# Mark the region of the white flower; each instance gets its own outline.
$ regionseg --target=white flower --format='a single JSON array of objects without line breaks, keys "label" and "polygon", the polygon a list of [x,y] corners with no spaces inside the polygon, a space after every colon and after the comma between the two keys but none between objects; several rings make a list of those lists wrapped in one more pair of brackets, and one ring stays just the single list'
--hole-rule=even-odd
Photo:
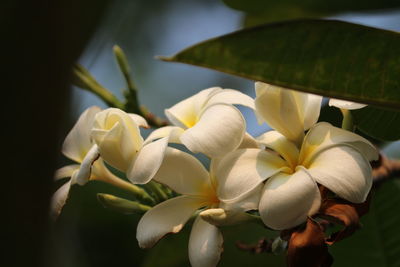
[{"label": "white flower", "polygon": [[139,127],[141,125],[147,126],[146,121],[141,117],[135,114],[129,114],[119,109],[113,108],[109,108],[96,114],[91,133],[92,138],[97,145],[101,157],[110,165],[126,173],[127,177],[132,183],[141,184],[148,183],[157,171],[162,161],[168,142],[168,136],[160,139],[154,142],[149,142],[145,144],[140,132]]},{"label": "white flower", "polygon": [[342,100],[331,98],[329,101],[329,106],[334,106],[341,109],[345,109],[349,110],[360,109],[368,105],[364,104],[362,104],[354,102]]},{"label": "white flower", "polygon": [[213,87],[202,91],[178,103],[172,107],[165,110],[165,114],[174,126],[167,126],[154,131],[149,137],[148,142],[167,135],[172,135],[170,142],[182,143],[190,150],[195,153],[201,152],[211,157],[219,157],[237,148],[241,142],[245,133],[246,126],[244,118],[240,112],[233,104],[239,104],[254,109],[254,100],[248,96],[235,90],[229,89],[222,89],[218,87]]},{"label": "white flower", "polygon": [[300,144],[304,136],[304,132],[313,126],[317,121],[319,116],[322,98],[322,96],[298,92],[296,91],[275,86],[260,82],[255,83],[256,92],[255,107],[260,122],[266,121],[270,127],[278,131],[292,141],[296,143]]},{"label": "white flower", "polygon": [[90,137],[90,133],[93,123],[95,115],[102,110],[98,107],[94,106],[85,110],[81,115],[76,123],[67,136],[63,144],[62,152],[65,156],[79,164],[68,165],[57,170],[55,174],[55,179],[59,179],[71,177],[69,181],[60,187],[55,193],[52,198],[51,207],[51,214],[53,218],[56,218],[60,213],[68,197],[71,186],[74,184],[84,185],[90,180],[99,180],[117,185],[121,185],[126,187],[128,183],[113,175],[107,168],[101,159],[95,161],[98,157],[97,148],[92,141]]},{"label": "white flower", "polygon": [[170,199],[157,205],[145,214],[140,221],[137,228],[137,237],[140,247],[147,248],[154,246],[165,234],[179,232],[185,224],[198,209],[205,208],[196,218],[192,228],[189,243],[189,258],[192,266],[216,266],[220,258],[223,240],[222,235],[216,225],[231,224],[237,223],[247,218],[245,211],[257,208],[259,198],[259,194],[255,194],[238,202],[221,202],[216,191],[224,189],[220,187],[218,178],[214,174],[213,170],[217,165],[213,162],[209,173],[196,158],[186,153],[176,149],[171,148],[167,148],[164,160],[158,172],[154,177],[155,180],[168,186],[175,191],[182,195],[178,197]]},{"label": "white flower", "polygon": [[[320,195],[317,184],[321,184],[342,198],[355,203],[364,202],[372,184],[372,173],[369,161],[378,159],[378,153],[374,146],[364,138],[355,134],[333,126],[328,123],[320,123],[313,125],[317,120],[316,113],[308,112],[315,109],[319,100],[297,101],[292,99],[307,99],[302,92],[299,97],[295,91],[285,92],[285,89],[273,88],[272,91],[278,94],[270,96],[278,103],[278,112],[264,106],[273,103],[267,97],[270,93],[267,88],[256,101],[257,112],[276,124],[272,127],[280,130],[268,132],[258,138],[259,142],[267,149],[240,149],[229,154],[220,163],[216,173],[224,190],[218,194],[221,201],[237,201],[250,195],[262,183],[267,180],[263,189],[259,207],[260,214],[263,221],[267,226],[279,230],[291,228],[305,221],[308,215],[312,215],[318,211],[320,204]],[[292,103],[295,107],[299,107],[299,103],[307,103],[311,104],[311,108],[301,105],[303,112],[299,112],[299,108],[281,108],[288,103]],[[312,127],[303,140],[303,132],[308,126]],[[267,115],[266,109],[272,113]],[[294,126],[295,132],[290,127]]]}]

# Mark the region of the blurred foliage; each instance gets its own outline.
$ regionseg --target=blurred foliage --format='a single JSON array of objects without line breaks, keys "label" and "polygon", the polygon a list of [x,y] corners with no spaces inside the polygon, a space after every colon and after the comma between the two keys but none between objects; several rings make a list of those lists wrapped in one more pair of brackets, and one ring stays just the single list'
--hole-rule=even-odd
[{"label": "blurred foliage", "polygon": [[386,267],[400,267],[400,215],[398,208],[400,201],[400,180],[392,180],[387,182],[377,189],[373,197],[369,213],[362,218],[363,227],[354,234],[353,236],[333,245],[330,250],[335,258],[333,267],[352,267],[356,266],[371,267],[375,267],[379,266]]},{"label": "blurred foliage", "polygon": [[351,1],[345,0],[305,0],[301,1],[291,0],[272,1],[268,0],[254,0],[250,1],[242,0],[222,0],[225,4],[232,8],[242,11],[246,13],[244,24],[246,27],[278,21],[302,18],[312,18],[329,16],[340,13],[359,11],[364,12],[374,10],[379,10],[400,7],[400,2],[395,0],[371,0],[367,1],[363,0],[355,0]]}]

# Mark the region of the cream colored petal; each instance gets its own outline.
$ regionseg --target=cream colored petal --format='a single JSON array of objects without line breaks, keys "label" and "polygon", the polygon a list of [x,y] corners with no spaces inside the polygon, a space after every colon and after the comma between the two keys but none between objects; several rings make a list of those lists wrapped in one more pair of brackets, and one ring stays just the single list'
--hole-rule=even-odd
[{"label": "cream colored petal", "polygon": [[92,166],[94,163],[99,157],[100,156],[99,151],[97,145],[93,145],[92,147],[86,155],[77,173],[75,182],[79,184],[79,185],[83,185],[87,183],[90,179]]},{"label": "cream colored petal", "polygon": [[247,95],[240,92],[236,90],[230,89],[223,89],[214,94],[207,102],[207,106],[210,106],[214,104],[220,104],[218,103],[237,105],[241,105],[250,108],[254,110],[255,108],[254,99]]},{"label": "cream colored petal", "polygon": [[142,147],[143,139],[140,134],[139,128],[135,121],[126,113],[121,110],[113,108],[110,108],[97,114],[92,132],[92,138],[99,147],[100,153],[105,161],[114,167],[126,173],[128,167]]},{"label": "cream colored petal", "polygon": [[167,126],[156,129],[152,132],[151,133],[146,139],[144,142],[144,146],[145,145],[158,139],[165,137],[169,137],[169,143],[181,143],[180,139],[180,135],[184,132],[184,129],[180,127],[174,126]]},{"label": "cream colored petal", "polygon": [[291,175],[280,173],[270,178],[265,184],[259,206],[259,211],[264,224],[273,229],[278,230],[290,229],[306,221],[308,216],[317,212],[320,206],[321,200],[320,194],[316,183],[306,171],[301,168]]},{"label": "cream colored petal", "polygon": [[220,157],[227,153],[236,149],[242,141],[246,127],[245,121],[239,110],[233,106],[225,104],[215,104],[217,105],[210,106],[205,110],[200,119],[195,126],[185,131],[181,136],[182,143],[190,150],[195,153],[199,152],[211,157]]},{"label": "cream colored petal", "polygon": [[343,100],[342,100],[331,98],[329,101],[329,106],[334,106],[338,108],[350,110],[359,109],[364,107],[368,105],[364,104],[362,104],[354,102]]},{"label": "cream colored petal", "polygon": [[249,133],[246,132],[241,143],[238,148],[238,149],[255,148],[259,148],[258,144],[256,139],[252,137]]},{"label": "cream colored petal", "polygon": [[164,159],[157,173],[153,178],[156,181],[166,185],[178,193],[186,195],[192,195],[199,196],[201,195],[208,196],[212,189],[209,174],[200,161],[193,156],[180,150],[168,147],[165,154]]},{"label": "cream colored petal", "polygon": [[306,93],[291,90],[296,102],[300,118],[303,123],[304,130],[307,130],[317,123],[319,116],[323,97],[322,96]]},{"label": "cream colored petal", "polygon": [[92,128],[95,116],[95,115],[102,110],[96,106],[92,106],[83,112],[74,126],[68,134],[63,144],[62,153],[67,157],[79,163],[81,163],[86,154],[92,146],[92,144],[90,136],[90,132]]},{"label": "cream colored petal", "polygon": [[374,145],[364,138],[354,133],[345,130],[340,128],[335,127],[325,122],[320,122],[311,128],[304,140],[303,145],[300,152],[300,163],[305,166],[306,166],[311,162],[313,157],[318,153],[333,146],[344,144],[350,144],[358,149],[362,154],[365,157],[370,161],[378,159],[379,155],[377,150]]},{"label": "cream colored petal", "polygon": [[256,82],[256,98],[255,100],[256,112],[260,118],[267,122],[269,126],[278,131],[292,141],[300,143],[304,135],[304,124],[298,110],[296,100],[291,90],[286,89],[279,87],[266,84],[260,82]]},{"label": "cream colored petal", "polygon": [[57,180],[59,180],[63,178],[67,178],[72,176],[73,172],[79,169],[80,167],[80,165],[78,164],[71,164],[73,165],[68,165],[61,168],[55,171],[54,179]]},{"label": "cream colored petal", "polygon": [[266,147],[275,151],[281,155],[289,164],[293,169],[297,166],[299,155],[299,150],[295,144],[287,139],[285,136],[276,131],[269,131],[256,138],[258,142]]},{"label": "cream colored petal", "polygon": [[244,198],[251,193],[264,181],[268,178],[281,171],[289,171],[285,161],[272,152],[256,149],[240,149],[229,154],[222,159],[218,167],[216,176],[218,184],[218,196],[220,200],[230,202]]},{"label": "cream colored petal", "polygon": [[132,183],[137,184],[144,184],[150,181],[159,169],[163,160],[168,143],[168,137],[163,138],[153,142],[146,145],[141,149],[137,155],[136,160],[132,161],[127,171],[127,177]]},{"label": "cream colored petal", "polygon": [[369,163],[360,153],[360,152],[349,145],[343,145],[330,148],[323,151],[316,156],[308,168],[309,173],[316,181],[341,197],[351,202],[358,203],[364,202],[372,186],[372,171]]},{"label": "cream colored petal", "polygon": [[219,87],[212,87],[214,88],[205,89],[194,95],[178,103],[170,108],[165,110],[165,114],[171,123],[184,129],[192,127],[196,123],[199,118],[200,114],[208,100],[216,93],[223,89]]},{"label": "cream colored petal", "polygon": [[52,197],[51,201],[50,214],[53,220],[56,220],[61,212],[63,207],[65,204],[68,197],[71,185],[71,181],[69,181],[64,184],[56,191]]},{"label": "cream colored petal", "polygon": [[132,113],[128,113],[128,114],[137,125],[144,128],[149,128],[149,126],[145,118],[137,114]]},{"label": "cream colored petal", "polygon": [[189,241],[189,257],[190,263],[192,267],[212,267],[217,266],[220,259],[221,254],[223,250],[223,238],[221,233],[217,227],[206,222],[198,216],[193,225]]},{"label": "cream colored petal", "polygon": [[190,218],[192,214],[205,203],[202,199],[185,196],[180,196],[163,202],[157,205],[147,212],[144,215],[138,223],[136,237],[141,248],[149,248],[155,245],[161,238],[170,233],[176,233],[180,231],[184,225]]}]

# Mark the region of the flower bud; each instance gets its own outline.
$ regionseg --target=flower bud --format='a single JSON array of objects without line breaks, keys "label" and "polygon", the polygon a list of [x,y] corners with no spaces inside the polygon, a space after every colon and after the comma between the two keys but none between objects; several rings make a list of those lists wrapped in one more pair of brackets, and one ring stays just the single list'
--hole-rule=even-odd
[{"label": "flower bud", "polygon": [[138,125],[133,117],[121,110],[114,108],[110,108],[96,114],[96,115],[91,135],[94,141],[98,146],[101,156],[107,163],[120,170],[126,172],[131,162],[135,160],[137,154],[142,147],[143,142],[143,138],[141,137]]}]

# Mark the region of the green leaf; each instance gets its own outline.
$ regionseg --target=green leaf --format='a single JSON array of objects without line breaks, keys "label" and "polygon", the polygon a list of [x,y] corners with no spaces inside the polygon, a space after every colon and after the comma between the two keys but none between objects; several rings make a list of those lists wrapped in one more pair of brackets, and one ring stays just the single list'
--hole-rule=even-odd
[{"label": "green leaf", "polygon": [[369,106],[368,107],[357,110],[352,111],[354,122],[357,128],[362,132],[369,136],[379,140],[388,141],[394,141],[400,139],[400,114],[399,112],[376,108]]},{"label": "green leaf", "polygon": [[392,180],[382,185],[377,191],[373,198],[369,213],[363,219],[363,228],[347,239],[333,245],[330,249],[335,259],[333,267],[352,267],[356,266],[371,267],[400,267],[400,215],[398,208],[400,201],[400,180]]},{"label": "green leaf", "polygon": [[209,68],[254,80],[325,96],[338,98],[385,107],[400,108],[400,92],[399,88],[400,62],[400,34],[374,28],[333,20],[299,20],[266,25],[246,29],[209,40],[193,46],[182,51],[170,58],[161,58],[164,60],[185,63]]},{"label": "green leaf", "polygon": [[269,22],[300,18],[308,18],[326,16],[339,13],[357,11],[357,12],[364,11],[378,10],[392,8],[400,7],[400,2],[393,0],[374,0],[368,1],[358,0],[354,1],[342,0],[302,0],[304,1],[290,0],[273,1],[257,0],[248,1],[240,0],[224,0],[225,4],[234,9],[242,11],[246,13],[245,26],[252,26]]}]

